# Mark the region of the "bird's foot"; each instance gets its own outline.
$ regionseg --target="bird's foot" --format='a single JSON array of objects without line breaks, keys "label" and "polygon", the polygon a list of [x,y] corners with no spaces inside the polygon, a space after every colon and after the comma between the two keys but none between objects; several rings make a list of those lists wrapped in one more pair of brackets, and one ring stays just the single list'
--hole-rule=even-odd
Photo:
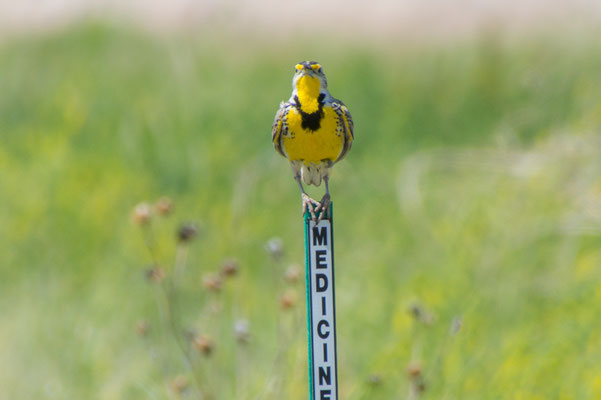
[{"label": "bird's foot", "polygon": [[321,203],[315,200],[309,196],[305,193],[302,193],[302,197],[303,217],[308,210],[310,214],[313,221],[317,221],[317,217],[316,216],[315,211],[317,211],[321,205]]},{"label": "bird's foot", "polygon": [[331,202],[331,198],[329,193],[326,193],[322,198],[320,204],[319,202],[319,206],[315,209],[315,212],[320,212],[320,214],[316,222],[317,223],[318,223],[324,218],[329,218]]}]

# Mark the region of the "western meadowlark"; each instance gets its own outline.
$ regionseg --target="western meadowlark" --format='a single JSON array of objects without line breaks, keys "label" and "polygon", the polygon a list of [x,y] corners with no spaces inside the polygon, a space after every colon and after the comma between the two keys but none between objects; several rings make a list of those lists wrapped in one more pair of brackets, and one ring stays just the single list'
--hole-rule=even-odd
[{"label": "western meadowlark", "polygon": [[[288,101],[280,103],[272,128],[272,141],[276,150],[289,160],[294,174],[294,178],[300,187],[302,200],[303,214],[308,210],[313,219],[317,221],[315,213],[320,212],[319,221],[328,214],[331,201],[329,190],[329,169],[337,162],[344,158],[350,149],[354,138],[353,121],[349,111],[342,101],[333,98],[327,89],[327,81],[321,65],[314,61],[305,61],[296,65],[292,83],[292,94]],[[325,183],[326,192],[319,203],[306,194],[302,182],[308,185],[320,186],[322,179]]]}]

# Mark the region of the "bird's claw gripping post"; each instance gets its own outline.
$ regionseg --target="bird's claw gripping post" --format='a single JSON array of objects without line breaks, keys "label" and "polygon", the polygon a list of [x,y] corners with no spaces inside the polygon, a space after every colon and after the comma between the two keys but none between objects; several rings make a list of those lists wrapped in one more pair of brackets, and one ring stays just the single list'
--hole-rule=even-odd
[{"label": "bird's claw gripping post", "polygon": [[329,193],[326,193],[323,197],[321,201],[315,210],[315,212],[319,212],[319,216],[317,220],[316,219],[316,223],[318,223],[324,218],[328,219],[330,215],[331,198]]},{"label": "bird's claw gripping post", "polygon": [[317,221],[317,217],[315,213],[315,212],[319,210],[321,203],[315,200],[303,192],[301,195],[302,197],[303,216],[308,211],[313,221]]},{"label": "bird's claw gripping post", "polygon": [[331,213],[332,203],[329,195],[324,195],[321,202],[318,202],[307,195],[303,193],[303,216],[309,215],[308,218],[309,218],[318,225],[321,220],[325,219],[327,220],[331,218]]}]

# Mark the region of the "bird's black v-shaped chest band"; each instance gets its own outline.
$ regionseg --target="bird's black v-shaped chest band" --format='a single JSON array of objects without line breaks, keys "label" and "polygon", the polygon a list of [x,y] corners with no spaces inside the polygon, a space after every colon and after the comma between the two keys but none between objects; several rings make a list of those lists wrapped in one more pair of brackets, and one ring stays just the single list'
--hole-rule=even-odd
[{"label": "bird's black v-shaped chest band", "polygon": [[324,104],[325,94],[321,93],[318,98],[318,110],[312,113],[307,113],[302,110],[300,100],[299,102],[298,96],[293,97],[295,101],[294,106],[297,108],[301,115],[302,121],[301,125],[303,129],[313,131],[317,131],[320,127],[321,121],[324,117],[323,106]]}]

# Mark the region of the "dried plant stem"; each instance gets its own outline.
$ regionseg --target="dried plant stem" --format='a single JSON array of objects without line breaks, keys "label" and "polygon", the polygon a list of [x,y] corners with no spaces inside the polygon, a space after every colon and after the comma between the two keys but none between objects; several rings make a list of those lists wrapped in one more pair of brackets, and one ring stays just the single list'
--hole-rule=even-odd
[{"label": "dried plant stem", "polygon": [[154,236],[151,227],[151,222],[147,222],[149,223],[142,228],[143,234],[144,243],[148,251],[152,261],[153,265],[157,265],[157,257],[156,257]]},{"label": "dried plant stem", "polygon": [[167,325],[170,329],[173,336],[183,356],[184,360],[194,379],[197,388],[199,400],[211,398],[205,394],[202,389],[203,387],[201,378],[198,376],[197,371],[194,367],[194,363],[188,347],[182,336],[176,320],[175,314],[173,297],[175,291],[172,286],[170,291],[165,284],[161,284],[164,296],[163,296],[166,306],[166,315]]},{"label": "dried plant stem", "polygon": [[[155,296],[161,324],[161,331],[162,341],[165,342],[165,326],[170,330],[183,356],[184,360],[192,375],[193,376],[199,400],[210,399],[203,391],[202,381],[198,375],[188,348],[182,336],[176,320],[174,303],[175,291],[174,283],[168,288],[166,282],[160,282],[155,291]],[[144,229],[144,241],[151,258],[154,266],[157,266],[157,260],[153,232],[149,223]],[[187,260],[187,246],[180,245],[176,254],[175,269],[177,273],[182,274],[185,269],[185,265]]]},{"label": "dried plant stem", "polygon": [[188,251],[189,247],[184,244],[180,244],[177,246],[176,253],[174,273],[173,277],[175,285],[179,285],[186,268],[187,262]]},{"label": "dried plant stem", "polygon": [[280,315],[277,320],[277,324],[276,328],[278,340],[278,347],[276,355],[273,362],[271,373],[267,375],[273,377],[265,383],[264,387],[260,394],[255,398],[259,399],[264,398],[266,395],[273,394],[272,398],[278,398],[276,399],[284,398],[281,393],[282,389],[282,384],[281,373],[283,369],[283,363],[286,352],[290,347],[291,338],[289,336],[282,320],[282,315]]}]

